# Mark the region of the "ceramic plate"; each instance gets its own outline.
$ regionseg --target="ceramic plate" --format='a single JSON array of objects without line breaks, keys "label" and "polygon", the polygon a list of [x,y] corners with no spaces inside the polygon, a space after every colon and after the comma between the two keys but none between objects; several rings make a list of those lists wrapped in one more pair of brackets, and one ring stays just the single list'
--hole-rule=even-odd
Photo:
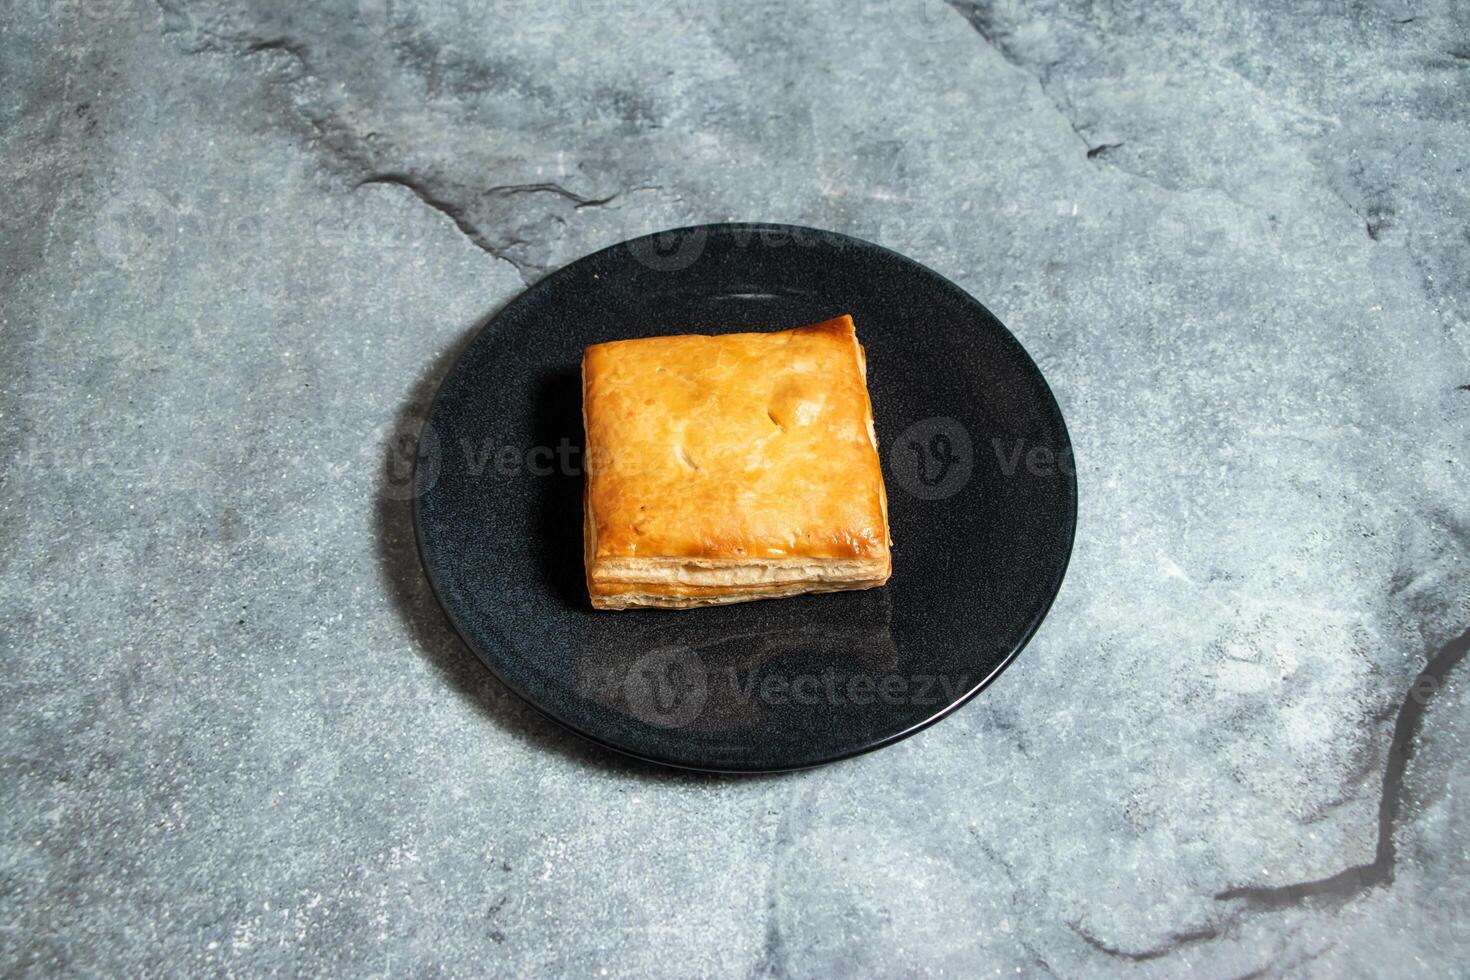
[{"label": "ceramic plate", "polygon": [[[1057,404],[1036,366],[1011,333],[977,301],[934,271],[877,245],[833,233],[782,224],[696,226],[629,241],[581,259],[537,283],[490,320],[462,353],[441,384],[421,435],[413,489],[419,551],[436,594],[464,641],[507,686],[560,724],[603,745],[653,762],[705,770],[759,772],[814,766],[891,744],[948,715],[995,679],[1035,633],[1059,589],[1071,553],[1077,500],[1070,444]],[[782,329],[810,323],[850,312],[867,352],[870,388],[890,504],[894,576],[885,588],[682,611],[593,612],[583,579],[580,359],[585,346],[608,340],[676,333]]]}]

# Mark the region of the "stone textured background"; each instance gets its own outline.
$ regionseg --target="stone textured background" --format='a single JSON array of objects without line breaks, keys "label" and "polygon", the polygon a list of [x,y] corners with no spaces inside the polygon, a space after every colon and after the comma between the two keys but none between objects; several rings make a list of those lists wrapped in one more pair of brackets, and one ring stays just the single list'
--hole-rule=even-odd
[{"label": "stone textured background", "polygon": [[[1466,668],[1470,534],[1470,8],[1453,0],[1092,2],[471,0],[9,0],[0,29],[0,651],[4,651],[0,951],[4,972],[851,976],[941,975],[1402,976],[1463,973],[1470,939]],[[647,230],[719,219],[793,221],[875,239],[949,275],[998,313],[1040,362],[1064,408],[1078,454],[1082,517],[1071,573],[1049,621],[1003,680],[951,720],[889,750],[814,772],[754,780],[684,776],[620,761],[559,732],[501,690],[448,632],[419,575],[403,502],[382,491],[384,438],[420,414],[449,358],[477,323],[539,276],[589,251]]]}]

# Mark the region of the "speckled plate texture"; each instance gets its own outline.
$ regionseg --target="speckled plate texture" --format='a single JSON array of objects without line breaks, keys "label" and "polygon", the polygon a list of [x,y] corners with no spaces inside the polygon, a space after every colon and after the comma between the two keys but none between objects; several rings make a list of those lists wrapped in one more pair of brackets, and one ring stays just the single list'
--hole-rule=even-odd
[{"label": "speckled plate texture", "polygon": [[[534,285],[494,317],[461,354],[441,385],[421,435],[413,490],[419,551],[438,598],[465,642],[506,685],[555,720],[590,739],[645,760],[703,770],[759,772],[814,766],[891,744],[948,715],[992,682],[1033,636],[1061,586],[1074,538],[1077,494],[1070,443],[1057,405],[1042,375],[1012,334],[978,302],[939,274],[877,245],[829,232],[785,225],[729,224],[686,228],[632,240],[581,259]],[[788,328],[850,312],[868,353],[869,383],[890,503],[895,573],[885,588],[682,611],[593,612],[587,600],[582,567],[582,439],[579,366],[584,347],[607,340],[678,333]]]}]

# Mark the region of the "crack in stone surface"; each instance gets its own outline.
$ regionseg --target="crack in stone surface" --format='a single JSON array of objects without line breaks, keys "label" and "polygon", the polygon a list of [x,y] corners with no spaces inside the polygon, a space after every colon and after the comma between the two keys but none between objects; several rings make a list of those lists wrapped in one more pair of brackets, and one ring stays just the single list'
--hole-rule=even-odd
[{"label": "crack in stone surface", "polygon": [[602,206],[614,201],[619,195],[615,193],[601,198],[592,198],[581,195],[553,182],[525,184],[501,185],[488,188],[484,193],[491,196],[509,196],[521,194],[549,193],[570,201],[578,208]]},{"label": "crack in stone surface", "polygon": [[1020,56],[997,29],[997,25],[988,7],[974,0],[944,0],[947,4],[960,13],[970,24],[977,34],[1008,63],[1036,79],[1042,92],[1067,123],[1069,127],[1082,143],[1090,159],[1095,149],[1076,121],[1070,107],[1049,90],[1050,65],[1037,69]]},{"label": "crack in stone surface", "polygon": [[[377,132],[361,132],[348,121],[356,116],[348,105],[345,112],[329,105],[314,105],[304,98],[292,98],[289,109],[307,125],[332,168],[352,180],[354,189],[373,184],[395,185],[412,192],[419,201],[449,218],[470,242],[490,256],[511,266],[526,286],[545,275],[549,266],[516,253],[536,243],[523,234],[527,224],[541,220],[551,229],[565,228],[567,220],[553,211],[529,211],[506,202],[498,206],[505,212],[488,216],[475,213],[475,203],[488,207],[520,197],[547,196],[568,203],[572,212],[607,207],[629,193],[662,189],[657,184],[643,184],[605,195],[583,194],[553,180],[498,184],[483,188],[456,183],[410,166],[402,166],[386,152]],[[327,83],[310,59],[310,44],[286,33],[220,29],[197,22],[186,5],[170,0],[154,0],[164,17],[164,34],[186,36],[192,40],[187,52],[248,56],[279,54],[292,58],[298,69],[287,82],[298,96],[297,87]],[[502,224],[520,227],[522,233],[510,232],[497,236],[490,228]]]},{"label": "crack in stone surface", "polygon": [[512,265],[526,286],[545,273],[544,269],[518,259],[493,243],[465,216],[464,210],[452,202],[438,197],[420,180],[408,174],[375,174],[364,178],[356,183],[357,188],[374,184],[396,186],[410,191],[424,204],[446,216],[469,241],[494,258]]},{"label": "crack in stone surface", "polygon": [[1406,773],[1429,706],[1445,684],[1447,676],[1463,661],[1470,650],[1470,629],[1434,652],[1410,686],[1399,707],[1385,766],[1378,818],[1378,837],[1374,859],[1366,864],[1352,866],[1329,877],[1277,886],[1239,886],[1221,891],[1214,896],[1219,901],[1243,900],[1255,908],[1276,909],[1299,905],[1318,898],[1332,904],[1342,904],[1376,887],[1391,885],[1395,878],[1397,854],[1395,838],[1407,799]]},{"label": "crack in stone surface", "polygon": [[[1165,191],[1178,191],[1151,176],[1104,159],[1109,151],[1121,147],[1123,142],[1094,144],[1077,118],[1075,108],[1067,99],[1060,97],[1052,91],[1051,74],[1056,62],[1047,63],[1038,68],[1025,59],[1008,41],[1005,34],[1001,32],[988,6],[976,0],[943,0],[950,6],[964,16],[979,36],[1007,62],[1035,79],[1043,96],[1048,100],[1084,148],[1085,158],[1090,161],[1109,164],[1128,175]],[[1215,190],[1235,202],[1235,197],[1221,187],[1201,186],[1199,190]]]},{"label": "crack in stone surface", "polygon": [[275,51],[283,52],[293,57],[305,66],[307,62],[307,49],[304,44],[284,37],[273,38],[256,40],[248,43],[245,49],[246,53],[259,53]]},{"label": "crack in stone surface", "polygon": [[1147,962],[1163,958],[1181,949],[1214,940],[1223,935],[1222,930],[1208,925],[1199,929],[1172,933],[1164,944],[1141,951],[1132,951],[1113,946],[1089,931],[1077,921],[1067,922],[1068,927],[1090,947],[1111,957],[1137,963]]},{"label": "crack in stone surface", "polygon": [[[1010,905],[1013,909],[1017,904],[1017,897],[1023,890],[1015,868],[981,835],[975,827],[971,826],[968,831],[983,855],[1000,869],[1011,889]],[[1049,961],[1032,942],[1023,936],[1018,935],[1017,940],[1024,951],[1032,958],[1033,964],[1048,976],[1055,976],[1059,975]]]}]

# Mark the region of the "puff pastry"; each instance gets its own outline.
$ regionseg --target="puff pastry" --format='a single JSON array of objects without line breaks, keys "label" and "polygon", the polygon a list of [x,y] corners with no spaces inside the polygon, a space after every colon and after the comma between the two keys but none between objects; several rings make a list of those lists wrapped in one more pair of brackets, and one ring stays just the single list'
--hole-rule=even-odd
[{"label": "puff pastry", "polygon": [[586,349],[582,370],[587,469],[584,505],[585,564],[589,595],[594,609],[686,608],[816,592],[868,588],[884,584],[892,573],[887,504],[866,382],[866,364],[850,316],[781,332],[656,337],[599,344]]}]

